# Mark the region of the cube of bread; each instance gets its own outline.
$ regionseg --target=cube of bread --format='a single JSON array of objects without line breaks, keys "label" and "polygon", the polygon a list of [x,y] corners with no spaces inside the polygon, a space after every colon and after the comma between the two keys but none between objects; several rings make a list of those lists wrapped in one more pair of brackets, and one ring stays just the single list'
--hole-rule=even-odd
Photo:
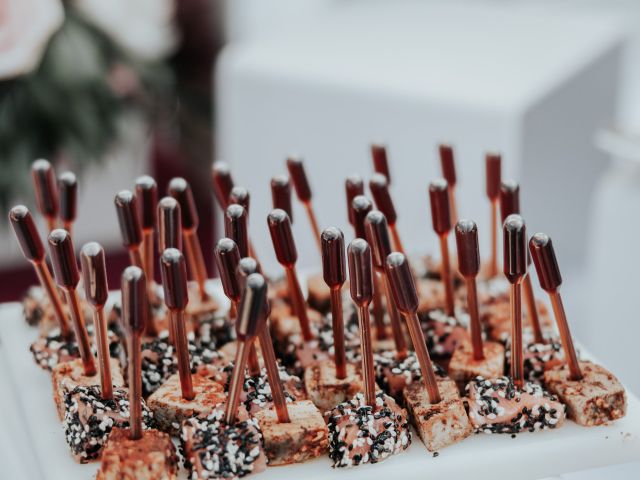
[{"label": "cube of bread", "polygon": [[[38,325],[43,321],[50,323],[55,322],[54,313],[44,289],[40,285],[35,285],[28,288],[22,299],[23,314],[27,323],[32,326]],[[53,318],[45,320],[46,315]]]},{"label": "cube of bread", "polygon": [[178,466],[178,459],[175,448],[168,434],[152,429],[143,430],[141,438],[136,440],[129,439],[130,433],[129,429],[115,428],[112,432],[102,454],[101,465],[95,480],[173,480],[177,478]]},{"label": "cube of bread", "polygon": [[469,418],[473,427],[476,431],[490,434],[495,433],[515,434],[526,431],[532,432],[560,427],[565,422],[565,407],[556,397],[545,390],[538,384],[530,382],[525,382],[522,388],[517,387],[510,377],[504,376],[488,379],[479,376],[468,383],[466,389],[468,401]]},{"label": "cube of bread", "polygon": [[478,376],[482,376],[486,378],[493,378],[503,375],[505,367],[505,349],[502,344],[495,342],[484,342],[483,347],[484,359],[480,360],[475,360],[473,354],[473,349],[470,342],[462,342],[455,350],[449,363],[448,372],[451,379],[455,381],[460,391],[463,392],[467,383],[474,378]]},{"label": "cube of bread", "polygon": [[309,399],[288,404],[288,411],[290,419],[290,423],[279,423],[274,409],[264,409],[255,413],[254,417],[263,435],[264,449],[270,465],[282,465],[302,462],[321,455],[326,451],[328,443],[328,434],[327,427],[321,414]]},{"label": "cube of bread", "polygon": [[[76,359],[68,362],[60,363],[52,369],[52,377],[53,395],[58,415],[59,420],[63,420],[65,412],[65,395],[78,386],[89,386],[100,385],[100,378],[98,370],[95,375],[89,376],[85,375],[81,359]],[[112,383],[114,387],[121,387],[125,385],[119,361],[112,358],[110,364],[112,379]]]},{"label": "cube of bread", "polygon": [[343,379],[337,379],[336,374],[335,361],[327,359],[314,364],[306,369],[304,375],[304,382],[309,398],[322,413],[351,398],[364,389],[360,373],[360,369],[357,365],[348,363],[346,367],[347,376]]},{"label": "cube of bread", "polygon": [[[102,399],[99,386],[78,386],[65,395],[65,410],[63,422],[63,429],[68,446],[75,460],[82,463],[97,459],[113,428],[128,428],[130,416],[128,390],[120,388],[114,389],[112,399]],[[143,401],[142,406],[142,418],[144,427],[153,427],[153,418],[151,412]]]},{"label": "cube of bread", "polygon": [[443,284],[439,279],[425,278],[420,278],[418,281],[419,304],[418,311],[421,313],[425,313],[432,310],[445,308],[445,294]]},{"label": "cube of bread", "polygon": [[172,435],[178,435],[183,421],[190,417],[209,414],[212,410],[225,402],[226,396],[223,385],[208,379],[200,375],[192,375],[192,381],[195,397],[191,400],[183,399],[180,381],[178,374],[174,374],[147,399],[147,404],[153,413],[157,428]]},{"label": "cube of bread", "polygon": [[627,403],[625,389],[615,376],[603,367],[594,363],[585,361],[579,363],[583,376],[582,380],[571,380],[568,366],[560,366],[544,372],[544,383],[549,390],[558,396],[563,403],[567,406],[568,416],[577,423],[584,426],[590,426],[601,425],[625,416]]},{"label": "cube of bread", "polygon": [[436,404],[431,404],[425,387],[422,382],[415,382],[407,386],[404,391],[405,404],[415,428],[427,450],[434,452],[465,439],[473,432],[463,401],[459,396],[455,382],[449,379],[439,379],[438,386],[442,400]]},{"label": "cube of bread", "polygon": [[411,442],[411,434],[406,412],[390,397],[379,391],[376,395],[375,411],[372,405],[367,405],[363,394],[359,393],[353,398],[334,407],[328,414],[329,446],[329,456],[333,462],[333,466],[339,468],[352,467],[368,463],[378,463],[393,455],[401,453],[409,447]]},{"label": "cube of bread", "polygon": [[262,435],[255,421],[250,419],[239,420],[232,425],[227,425],[224,421],[224,413],[220,410],[215,410],[205,418],[192,418],[184,421],[180,437],[184,459],[185,468],[189,471],[189,478],[199,479],[218,478],[225,478],[229,479],[243,477],[253,473],[258,473],[266,469],[267,461],[262,444]]},{"label": "cube of bread", "polygon": [[234,325],[230,320],[227,313],[218,310],[206,316],[199,317],[197,328],[194,329],[195,338],[194,342],[199,345],[207,345],[211,348],[219,349],[226,344],[236,339]]}]

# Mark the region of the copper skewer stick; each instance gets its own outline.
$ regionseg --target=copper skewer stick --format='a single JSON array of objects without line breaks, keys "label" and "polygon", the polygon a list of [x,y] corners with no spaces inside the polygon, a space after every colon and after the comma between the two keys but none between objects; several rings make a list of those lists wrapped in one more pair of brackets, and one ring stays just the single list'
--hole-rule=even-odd
[{"label": "copper skewer stick", "polygon": [[310,322],[308,316],[305,299],[299,283],[295,266],[285,267],[286,278],[287,278],[289,292],[291,296],[292,307],[294,312],[299,319],[304,341],[311,341],[313,338],[313,334],[310,327]]},{"label": "copper skewer stick", "polygon": [[67,339],[71,338],[73,334],[68,322],[67,315],[48,267],[45,261],[35,262],[33,264],[41,285],[46,292],[54,311],[57,320],[60,327],[61,336]]},{"label": "copper skewer stick", "polygon": [[110,354],[108,346],[108,333],[106,321],[104,315],[104,306],[108,298],[108,289],[105,256],[102,246],[94,241],[83,245],[80,256],[81,260],[84,289],[87,301],[92,307],[93,320],[95,332],[95,338],[98,350],[98,360],[101,388],[101,398],[110,400],[113,396],[113,389],[111,377]]},{"label": "copper skewer stick", "polygon": [[128,375],[129,393],[130,419],[130,439],[134,440],[142,438],[142,410],[141,406],[142,392],[141,369],[141,340],[140,333],[132,333],[127,340],[127,344],[129,359]]},{"label": "copper skewer stick", "polygon": [[108,334],[106,322],[104,315],[104,307],[96,307],[93,311],[93,321],[96,332],[99,363],[100,367],[99,369],[101,385],[101,395],[103,399],[111,399],[113,396],[113,389],[111,376],[110,355],[108,344]]},{"label": "copper skewer stick", "polygon": [[521,299],[521,290],[519,282],[511,285],[510,290],[510,309],[512,321],[512,352],[511,375],[517,387],[522,387],[524,383],[523,356],[522,345],[522,322]]},{"label": "copper skewer stick", "polygon": [[503,225],[504,245],[504,273],[510,283],[510,310],[512,326],[512,339],[511,350],[512,354],[511,365],[511,375],[516,386],[523,387],[524,379],[522,324],[521,284],[527,273],[527,266],[526,229],[523,218],[516,214],[511,214],[505,221]]},{"label": "copper skewer stick", "polygon": [[[366,217],[373,208],[372,202],[365,195],[354,195],[349,205],[349,218],[354,228],[354,232],[355,238],[361,238],[366,239],[366,232],[365,223]],[[384,340],[388,338],[387,330],[385,324],[385,311],[382,296],[382,287],[378,273],[374,271],[373,280],[374,284],[373,299],[373,313],[374,323],[376,327],[376,336],[377,340]],[[347,199],[351,193],[353,194],[364,189],[362,182],[357,179],[351,181],[347,178]]]},{"label": "copper skewer stick", "polygon": [[238,345],[235,358],[235,367],[234,367],[230,384],[229,395],[227,401],[225,413],[225,422],[229,425],[233,424],[235,420],[240,398],[241,389],[243,384],[248,354],[248,345],[244,342],[238,342]]},{"label": "copper skewer stick", "polygon": [[431,360],[426,345],[423,332],[420,327],[419,319],[416,312],[411,312],[406,318],[407,324],[421,369],[425,386],[428,394],[430,403],[435,404],[440,403],[441,398]]},{"label": "copper skewer stick", "polygon": [[286,400],[280,379],[276,358],[270,334],[266,324],[260,331],[258,339],[260,343],[272,395],[276,413],[279,423],[290,423],[290,419],[286,403]]},{"label": "copper skewer stick", "polygon": [[187,260],[190,269],[193,273],[195,277],[202,302],[203,301],[208,299],[208,295],[206,291],[205,284],[207,276],[204,258],[199,241],[194,231],[183,230],[183,235]]},{"label": "copper skewer stick", "polygon": [[350,281],[350,293],[353,301],[357,307],[361,343],[362,373],[364,383],[366,404],[377,410],[376,400],[374,363],[370,329],[369,306],[372,300],[373,293],[372,268],[372,260],[371,249],[366,241],[361,238],[357,238],[350,243],[347,251]]},{"label": "copper skewer stick", "polygon": [[33,162],[31,169],[32,180],[36,197],[36,202],[39,210],[47,222],[49,233],[57,228],[57,218],[59,211],[59,201],[58,192],[56,188],[56,178],[54,170],[50,162],[44,159],[40,159]]},{"label": "copper skewer stick", "polygon": [[315,213],[312,206],[311,201],[303,202],[303,205],[307,214],[317,245],[320,250],[320,252],[322,248],[320,238],[320,230]]},{"label": "copper skewer stick", "polygon": [[453,283],[451,273],[450,261],[448,243],[448,234],[439,235],[442,260],[441,261],[441,274],[445,292],[445,311],[448,316],[454,316],[455,313],[454,308],[454,300]]},{"label": "copper skewer stick", "polygon": [[154,248],[154,233],[153,229],[143,229],[143,243],[144,267],[145,273],[147,277],[149,292],[152,293],[153,289],[155,273]]},{"label": "copper skewer stick", "polygon": [[64,289],[66,303],[69,307],[71,316],[73,320],[75,335],[83,365],[84,373],[87,376],[92,376],[96,374],[96,368],[93,353],[91,350],[90,340],[87,333],[84,321],[84,317],[82,315],[78,297],[75,289]]},{"label": "copper skewer stick", "polygon": [[[359,325],[361,332],[362,367],[365,390],[365,396],[367,405],[371,406],[376,410],[375,376],[373,373],[375,368],[373,360],[371,339],[370,324],[371,324],[368,305],[366,306],[358,306],[358,313]],[[367,355],[363,352],[369,352]]]},{"label": "copper skewer stick", "polygon": [[[248,368],[250,376],[256,376],[261,374],[261,368],[254,342],[250,346],[248,354]],[[238,303],[240,302],[231,300],[231,304],[233,309],[236,313],[234,316],[237,322]]]},{"label": "copper skewer stick", "polygon": [[491,252],[489,274],[491,278],[497,276],[498,270],[498,259],[497,261],[498,253],[498,242],[497,238],[498,232],[498,204],[497,200],[491,200]]},{"label": "copper skewer stick", "polygon": [[561,338],[572,380],[579,380],[583,378],[576,353],[571,336],[562,300],[559,292],[556,291],[549,294],[552,306]]},{"label": "copper skewer stick", "polygon": [[476,279],[473,277],[465,277],[465,283],[467,291],[468,306],[470,317],[470,333],[474,360],[480,361],[485,358],[483,350],[482,334],[480,324]]},{"label": "copper skewer stick", "polygon": [[385,215],[379,211],[371,211],[367,216],[365,220],[367,240],[371,246],[373,257],[374,277],[379,276],[379,285],[386,299],[387,306],[394,340],[396,347],[396,354],[398,359],[402,359],[406,357],[407,351],[404,335],[401,324],[401,320],[394,300],[390,292],[388,281],[384,268],[386,257],[391,251],[391,245],[387,223]]},{"label": "copper skewer stick", "polygon": [[127,343],[129,360],[128,371],[130,419],[130,439],[136,440],[142,437],[142,393],[141,370],[141,336],[144,331],[148,318],[147,284],[144,272],[139,266],[129,266],[124,271],[121,277],[121,282],[123,322],[127,335]]},{"label": "copper skewer stick", "polygon": [[82,362],[85,376],[92,376],[96,374],[96,367],[88,336],[76,291],[80,278],[71,237],[67,230],[57,229],[49,234],[48,241],[57,284],[63,290],[70,312],[76,339]]},{"label": "copper skewer stick", "polygon": [[321,233],[323,278],[330,291],[330,297],[332,316],[332,329],[334,340],[334,360],[336,371],[336,378],[341,379],[347,378],[344,333],[344,326],[342,302],[342,288],[346,280],[344,245],[344,236],[341,230],[330,226]]},{"label": "copper skewer stick", "polygon": [[195,396],[191,374],[191,370],[184,314],[184,310],[169,309],[169,320],[172,326],[174,333],[174,339],[176,343],[176,353],[178,361],[178,371],[181,385],[182,397],[187,400],[192,400]]},{"label": "copper skewer stick", "polygon": [[402,329],[399,313],[392,296],[388,279],[383,270],[379,271],[381,283],[385,297],[389,305],[388,309],[391,322],[392,332],[396,349],[396,357],[401,360],[407,357],[407,348],[403,330]]},{"label": "copper skewer stick", "polygon": [[374,287],[373,298],[372,302],[373,306],[373,317],[376,328],[376,340],[386,340],[388,337],[385,321],[385,310],[382,297],[383,297],[383,284],[379,273],[374,271],[373,279]]},{"label": "copper skewer stick", "polygon": [[[225,419],[228,424],[232,424],[235,419],[241,391],[244,383],[246,362],[249,350],[255,339],[263,329],[267,328],[266,322],[268,305],[267,300],[267,285],[263,276],[257,273],[252,273],[246,279],[239,308],[239,315],[235,326],[238,343],[236,358],[230,385],[225,414]],[[271,388],[278,388],[273,384]]]},{"label": "copper skewer stick", "polygon": [[545,343],[545,341],[540,322],[537,310],[533,288],[531,278],[528,273],[523,282],[524,297],[527,309],[528,318],[533,330],[534,336],[535,343]]},{"label": "copper skewer stick", "polygon": [[478,240],[477,225],[472,221],[463,219],[458,221],[455,227],[455,233],[458,255],[458,265],[460,274],[463,276],[466,286],[468,310],[470,317],[470,334],[474,360],[479,361],[484,359],[481,322],[480,322],[476,278],[480,270],[480,257]]},{"label": "copper skewer stick", "polygon": [[441,398],[432,364],[426,345],[424,336],[417,313],[419,302],[416,288],[408,261],[404,255],[398,252],[393,252],[387,258],[385,267],[395,301],[406,320],[410,335],[420,366],[426,390],[431,404],[440,403]]},{"label": "copper skewer stick", "polygon": [[334,334],[334,356],[336,372],[336,378],[343,379],[347,377],[346,364],[346,358],[344,334],[344,323],[342,305],[342,301],[341,288],[334,288],[336,287],[330,289],[330,293],[332,317],[332,326]]},{"label": "copper skewer stick", "polygon": [[163,251],[160,262],[165,304],[169,311],[169,318],[170,328],[173,332],[175,346],[178,363],[178,369],[183,399],[192,400],[195,396],[191,375],[191,369],[187,336],[185,322],[184,311],[188,303],[188,292],[186,268],[184,258],[181,252],[173,247]]},{"label": "copper skewer stick", "polygon": [[395,250],[405,254],[405,250],[403,244],[401,240],[395,223],[393,224],[389,224],[389,228],[392,238],[393,245]]},{"label": "copper skewer stick", "polygon": [[75,175],[71,172],[65,172],[60,175],[58,182],[59,191],[60,217],[63,224],[63,228],[72,234],[73,222],[75,221],[77,208],[77,180]]},{"label": "copper skewer stick", "polygon": [[531,239],[529,243],[529,247],[533,261],[537,271],[541,287],[549,294],[556,321],[561,338],[565,355],[572,380],[579,380],[583,378],[581,370],[575,350],[569,328],[565,311],[559,291],[562,281],[553,246],[551,239],[547,235],[540,233],[536,233]]},{"label": "copper skewer stick", "polygon": [[32,216],[27,207],[19,205],[12,208],[9,214],[9,219],[15,235],[21,250],[26,259],[32,264],[42,287],[45,291],[53,308],[57,320],[60,327],[61,336],[66,339],[70,339],[73,334],[70,328],[65,310],[45,259],[45,249]]},{"label": "copper skewer stick", "polygon": [[129,257],[131,265],[136,266],[144,270],[144,263],[142,255],[138,246],[137,245],[133,245],[128,248]]},{"label": "copper skewer stick", "polygon": [[498,249],[497,245],[498,229],[498,202],[500,193],[501,177],[501,158],[500,154],[494,153],[488,153],[485,158],[486,170],[486,192],[490,201],[491,209],[491,254],[488,273],[491,279],[498,274]]},{"label": "copper skewer stick", "polygon": [[[520,199],[519,195],[520,189],[518,183],[512,180],[506,180],[501,182],[499,196],[501,220],[503,223],[510,214],[520,214]],[[524,298],[527,309],[527,317],[532,326],[534,337],[536,343],[545,343],[543,332],[541,327],[536,305],[532,282],[530,274],[527,274],[523,281],[524,294]],[[528,263],[531,264],[531,257],[527,256]]]}]

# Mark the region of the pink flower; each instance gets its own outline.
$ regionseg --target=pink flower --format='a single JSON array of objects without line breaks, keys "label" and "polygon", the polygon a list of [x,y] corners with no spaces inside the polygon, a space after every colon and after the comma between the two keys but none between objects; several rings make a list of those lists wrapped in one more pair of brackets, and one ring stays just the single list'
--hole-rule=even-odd
[{"label": "pink flower", "polygon": [[60,28],[64,20],[64,10],[60,0],[0,0],[0,80],[27,74],[37,68],[48,43],[53,34]]}]

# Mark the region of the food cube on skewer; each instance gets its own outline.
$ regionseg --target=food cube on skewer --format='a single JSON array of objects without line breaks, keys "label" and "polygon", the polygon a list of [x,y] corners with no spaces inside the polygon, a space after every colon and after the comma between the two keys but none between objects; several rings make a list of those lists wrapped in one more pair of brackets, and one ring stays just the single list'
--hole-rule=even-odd
[{"label": "food cube on skewer", "polygon": [[329,455],[335,467],[351,467],[369,463],[377,463],[386,459],[407,449],[411,442],[411,435],[406,411],[397,405],[392,398],[381,392],[376,395],[376,410],[366,404],[364,395],[360,393],[350,400],[334,407],[329,414],[328,418],[329,438]]},{"label": "food cube on skewer", "polygon": [[470,340],[466,325],[468,325],[469,318],[467,313],[457,312],[455,316],[449,316],[442,310],[433,310],[421,315],[421,325],[430,355],[435,359],[449,359],[459,344]]},{"label": "food cube on skewer", "polygon": [[243,477],[247,475],[264,471],[267,465],[267,459],[262,444],[262,435],[255,421],[249,419],[237,422],[232,425],[227,425],[224,421],[224,412],[215,410],[204,418],[192,418],[184,421],[180,438],[184,455],[185,465],[190,474],[190,478],[228,478]]},{"label": "food cube on skewer", "polygon": [[505,350],[502,344],[495,342],[483,342],[484,359],[480,360],[475,360],[473,354],[473,350],[470,342],[463,342],[455,349],[448,366],[448,371],[449,375],[457,384],[460,391],[464,391],[465,386],[469,381],[478,376],[482,376],[486,378],[494,378],[502,375],[505,367]]},{"label": "food cube on skewer", "polygon": [[102,453],[102,462],[95,480],[173,480],[177,478],[178,468],[178,457],[174,446],[168,434],[154,430],[143,430],[141,438],[135,440],[129,439],[129,429],[115,428],[109,436],[109,440]]},{"label": "food cube on skewer", "polygon": [[[566,361],[561,343],[554,339],[548,339],[546,343],[534,343],[532,335],[527,335],[525,330],[523,351],[524,371],[524,375],[527,380],[538,383],[542,383],[545,371],[559,365],[563,365]],[[511,351],[509,342],[507,342],[505,353],[506,367],[509,368],[511,359]]]},{"label": "food cube on skewer", "polygon": [[602,425],[625,416],[627,407],[625,389],[614,375],[601,366],[590,362],[579,362],[580,367],[583,377],[579,380],[572,380],[567,366],[559,366],[544,372],[544,384],[551,392],[557,395],[562,402],[566,405],[568,417],[580,425],[587,426]]},{"label": "food cube on skewer", "polygon": [[[271,387],[269,384],[266,368],[262,368],[260,375],[254,376],[246,375],[241,397],[250,415],[254,416],[258,411],[263,410],[272,409],[274,400]],[[307,395],[302,381],[299,377],[290,374],[280,365],[278,365],[278,374],[288,403],[296,401],[307,400]]]},{"label": "food cube on skewer", "polygon": [[165,381],[147,400],[147,405],[153,413],[158,429],[174,435],[178,434],[182,421],[193,416],[205,415],[225,402],[226,398],[223,385],[199,375],[192,375],[193,389],[196,396],[192,399],[186,399],[182,397],[180,380],[178,374],[174,374]]},{"label": "food cube on skewer", "polygon": [[502,433],[515,434],[525,431],[533,432],[538,430],[553,429],[561,426],[565,419],[565,407],[557,398],[546,391],[538,384],[526,382],[522,388],[517,388],[510,377],[503,376],[493,379],[486,379],[482,377],[477,377],[468,384],[466,389],[469,405],[469,417],[475,430],[484,433]]},{"label": "food cube on skewer", "polygon": [[[58,364],[52,371],[53,396],[60,421],[64,418],[65,406],[65,395],[80,386],[87,387],[100,384],[100,377],[98,372],[89,376],[85,375],[81,358],[67,362]],[[119,361],[114,359],[110,359],[110,365],[112,376],[112,382],[115,387],[123,387],[125,383],[122,373]]]},{"label": "food cube on skewer", "polygon": [[310,307],[322,312],[328,312],[330,309],[330,290],[325,283],[322,275],[312,275],[307,278],[307,291],[308,289],[307,301]]},{"label": "food cube on skewer", "polygon": [[310,399],[321,412],[324,412],[343,402],[354,397],[356,393],[363,391],[363,387],[360,369],[356,364],[346,363],[346,377],[342,379],[337,378],[334,360],[326,359],[308,367],[305,371],[304,376],[304,383]]},{"label": "food cube on skewer", "polygon": [[[130,415],[128,391],[121,388],[114,389],[112,399],[102,399],[100,388],[96,385],[91,386],[77,386],[65,394],[63,428],[66,441],[76,461],[84,463],[98,458],[113,428],[128,428]],[[154,427],[153,415],[143,402],[142,407],[143,426],[148,427]]]},{"label": "food cube on skewer", "polygon": [[[409,385],[422,380],[422,374],[420,369],[420,365],[415,352],[411,352],[402,360],[398,360],[394,351],[379,352],[373,356],[376,370],[376,381],[385,392],[396,400],[401,401],[403,397],[403,390]],[[446,378],[446,373],[442,368],[433,363],[434,374],[439,378]]]},{"label": "food cube on skewer", "polygon": [[442,400],[436,404],[431,404],[424,385],[418,381],[407,386],[403,391],[405,404],[418,435],[428,450],[434,452],[465,439],[473,432],[463,401],[459,396],[456,384],[451,379],[439,377],[438,386]]},{"label": "food cube on skewer", "polygon": [[309,459],[319,456],[327,450],[327,427],[321,414],[311,400],[304,400],[286,404],[290,421],[285,423],[279,422],[276,413],[273,409],[263,409],[256,412],[254,417],[263,435],[264,449],[271,466],[303,462]]}]

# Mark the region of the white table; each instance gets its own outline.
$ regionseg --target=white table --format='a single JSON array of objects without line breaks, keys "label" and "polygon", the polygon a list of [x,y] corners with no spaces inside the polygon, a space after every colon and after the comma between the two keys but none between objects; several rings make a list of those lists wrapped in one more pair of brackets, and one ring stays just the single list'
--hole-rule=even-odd
[{"label": "white table", "polygon": [[[327,456],[301,465],[271,468],[257,477],[266,480],[279,480],[284,477],[299,478],[354,480],[367,480],[371,475],[420,480],[427,478],[483,478],[478,472],[490,472],[493,480],[511,480],[517,468],[519,479],[539,479],[547,476],[640,460],[640,401],[630,393],[628,416],[608,427],[584,428],[570,422],[558,430],[532,434],[524,433],[513,439],[507,435],[475,435],[458,444],[442,450],[437,458],[433,458],[424,448],[417,435],[408,451],[378,465],[346,470],[332,470]],[[91,478],[98,464],[79,465],[74,462],[68,452],[52,401],[49,374],[36,367],[27,346],[38,334],[22,320],[20,305],[15,304],[0,305],[0,362],[5,375],[0,377],[3,393],[0,414],[3,427],[0,431],[0,444],[13,447],[12,451],[0,450],[0,463],[15,473],[5,478],[28,478],[81,480]],[[220,289],[217,283],[212,287],[219,298]]]}]

